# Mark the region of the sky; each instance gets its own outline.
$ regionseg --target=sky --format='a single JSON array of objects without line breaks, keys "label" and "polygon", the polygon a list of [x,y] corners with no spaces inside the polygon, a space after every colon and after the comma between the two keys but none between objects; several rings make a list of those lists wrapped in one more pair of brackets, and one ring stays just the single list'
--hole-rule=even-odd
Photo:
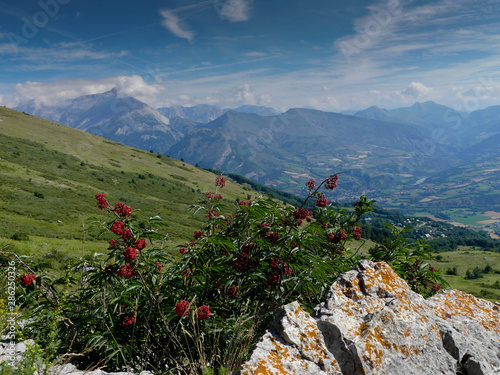
[{"label": "sky", "polygon": [[390,0],[380,1],[358,0],[344,1],[330,0],[144,0],[139,2],[130,0],[0,0],[0,105],[13,107],[31,99],[40,106],[56,105],[83,95],[101,93],[116,87],[120,96],[133,96],[156,108],[177,105],[190,106],[205,103],[231,109],[244,104],[269,106],[281,110],[302,107],[331,111],[360,110],[374,105],[389,109],[429,100],[468,112],[500,103],[500,0]]}]

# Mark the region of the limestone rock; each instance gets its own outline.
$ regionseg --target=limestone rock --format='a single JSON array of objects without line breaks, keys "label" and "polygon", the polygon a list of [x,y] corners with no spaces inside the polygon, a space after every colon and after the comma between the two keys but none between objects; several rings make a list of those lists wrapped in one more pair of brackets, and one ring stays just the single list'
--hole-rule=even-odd
[{"label": "limestone rock", "polygon": [[500,306],[456,290],[449,290],[426,300],[421,296],[411,291],[407,284],[385,263],[361,261],[355,269],[340,276],[332,286],[326,301],[316,307],[313,318],[295,302],[285,306],[272,328],[262,337],[248,362],[242,366],[241,375],[275,374],[390,375],[454,375],[458,374],[479,375],[500,375]]}]

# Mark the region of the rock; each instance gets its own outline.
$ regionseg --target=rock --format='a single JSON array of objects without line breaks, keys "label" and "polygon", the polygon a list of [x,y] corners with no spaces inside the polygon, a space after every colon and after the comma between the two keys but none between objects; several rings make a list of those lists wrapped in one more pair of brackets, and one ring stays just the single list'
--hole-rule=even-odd
[{"label": "rock", "polygon": [[[134,375],[137,373],[131,372],[106,372],[102,370],[85,371],[79,370],[73,364],[67,363],[69,364],[51,366],[48,370],[45,370],[45,365],[42,364],[34,373],[34,375],[40,375],[44,374],[51,375]],[[12,355],[11,353],[4,353],[10,348],[12,348],[12,352],[15,353],[15,362],[19,364],[18,367],[22,365],[23,354],[27,351],[27,345],[32,345],[35,340],[30,339],[11,346],[7,343],[0,343],[0,368],[3,361],[7,362],[7,369],[9,368]],[[148,371],[142,371],[137,375],[153,375],[153,373]]]},{"label": "rock", "polygon": [[387,375],[454,375],[458,374],[479,375],[500,375],[500,306],[456,290],[449,290],[425,300],[422,296],[411,291],[407,284],[385,263],[361,261],[355,269],[340,276],[332,286],[326,301],[315,308],[314,317],[302,310],[297,302],[286,305],[270,329],[260,340],[250,358],[241,368],[241,375],[307,374],[358,375],[380,374]]}]

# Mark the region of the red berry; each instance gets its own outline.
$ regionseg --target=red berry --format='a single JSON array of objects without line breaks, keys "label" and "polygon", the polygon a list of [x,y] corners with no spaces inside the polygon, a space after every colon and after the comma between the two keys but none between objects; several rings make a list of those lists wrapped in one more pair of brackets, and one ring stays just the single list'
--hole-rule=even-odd
[{"label": "red berry", "polygon": [[190,303],[184,300],[179,302],[175,305],[176,314],[181,317],[186,316],[188,315],[189,311]]},{"label": "red berry", "polygon": [[199,319],[208,319],[211,313],[208,306],[207,305],[203,305],[199,307],[197,313]]}]

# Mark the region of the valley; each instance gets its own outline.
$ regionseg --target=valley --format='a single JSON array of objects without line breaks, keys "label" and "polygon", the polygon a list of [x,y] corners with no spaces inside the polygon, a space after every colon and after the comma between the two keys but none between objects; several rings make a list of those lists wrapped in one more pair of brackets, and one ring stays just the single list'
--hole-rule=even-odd
[{"label": "valley", "polygon": [[[214,173],[158,153],[131,148],[98,136],[5,108],[0,108],[0,145],[0,177],[2,181],[0,192],[0,203],[2,207],[0,246],[3,250],[40,258],[40,264],[56,272],[72,256],[88,255],[105,251],[107,238],[98,236],[99,230],[96,222],[102,214],[96,207],[93,195],[104,191],[111,200],[124,202],[140,209],[136,216],[158,214],[166,221],[168,235],[166,246],[175,254],[178,245],[191,238],[194,231],[202,227],[206,213],[201,212],[194,216],[190,210],[193,205],[203,205],[206,199],[204,192],[213,190]],[[392,209],[395,214],[405,212],[405,207],[412,207],[416,214],[438,220],[406,219],[378,208],[375,216],[369,215],[362,224],[365,235],[381,241],[385,235],[382,222],[388,222],[399,227],[410,225],[415,228],[409,233],[412,239],[427,239],[445,266],[463,264],[454,254],[466,251],[476,251],[480,246],[455,245],[445,251],[439,239],[454,238],[467,238],[470,234],[452,231],[446,222],[478,229],[481,224],[494,237],[498,231],[498,212],[493,209],[479,212],[466,208],[456,208],[451,203],[463,205],[464,201],[457,200],[461,193],[474,193],[475,184],[482,184],[482,190],[496,185],[494,164],[484,163],[484,172],[465,170],[473,174],[467,184],[455,176],[441,186],[437,177],[422,178],[413,184],[415,191],[399,191],[392,186],[377,196],[376,188],[382,181],[373,181],[370,188],[360,191],[380,201],[380,206]],[[316,169],[305,170],[296,163],[283,168],[278,180],[262,186],[239,175],[228,174],[228,183],[224,191],[224,208],[230,211],[235,209],[237,199],[248,199],[264,194],[300,205],[300,200],[289,192],[302,192],[303,182],[346,163],[375,166],[381,158],[376,147],[369,151],[345,152],[344,156],[330,158],[323,163],[318,161]],[[485,298],[500,298],[495,289],[496,281],[500,276],[492,272],[483,279],[465,281],[452,275],[446,277],[452,286],[484,294]],[[335,190],[335,199],[350,200],[355,194],[349,185],[355,182],[356,173],[340,173],[340,188]],[[498,260],[491,251],[492,258],[478,263],[478,268],[490,265],[497,269]],[[429,204],[451,200],[436,213],[428,209]],[[268,188],[288,186],[288,192],[278,193]],[[402,173],[400,178],[415,181],[415,176]],[[375,243],[368,240],[363,248],[367,251]],[[255,119],[261,118],[254,114],[243,114]],[[466,268],[459,267],[459,274],[465,274]],[[413,200],[405,198],[404,194],[413,194]],[[481,244],[481,236],[473,240]],[[383,200],[392,195],[394,200]],[[231,112],[227,116],[240,116]]]},{"label": "valley", "polygon": [[301,184],[302,179],[317,179],[332,173],[340,173],[347,187],[335,199],[346,202],[363,193],[376,200],[384,207],[411,215],[431,215],[448,221],[486,230],[494,237],[500,233],[498,221],[484,223],[489,218],[482,215],[486,210],[500,211],[500,152],[497,145],[500,140],[499,107],[491,107],[470,113],[460,112],[432,102],[418,103],[412,106],[389,110],[373,107],[347,115],[308,109],[291,109],[281,114],[269,107],[243,106],[231,110],[208,105],[166,107],[156,110],[131,97],[123,97],[113,90],[105,93],[81,97],[54,108],[36,108],[27,103],[17,108],[143,150],[157,152],[201,167],[242,175],[261,184],[304,197],[305,191]]}]

